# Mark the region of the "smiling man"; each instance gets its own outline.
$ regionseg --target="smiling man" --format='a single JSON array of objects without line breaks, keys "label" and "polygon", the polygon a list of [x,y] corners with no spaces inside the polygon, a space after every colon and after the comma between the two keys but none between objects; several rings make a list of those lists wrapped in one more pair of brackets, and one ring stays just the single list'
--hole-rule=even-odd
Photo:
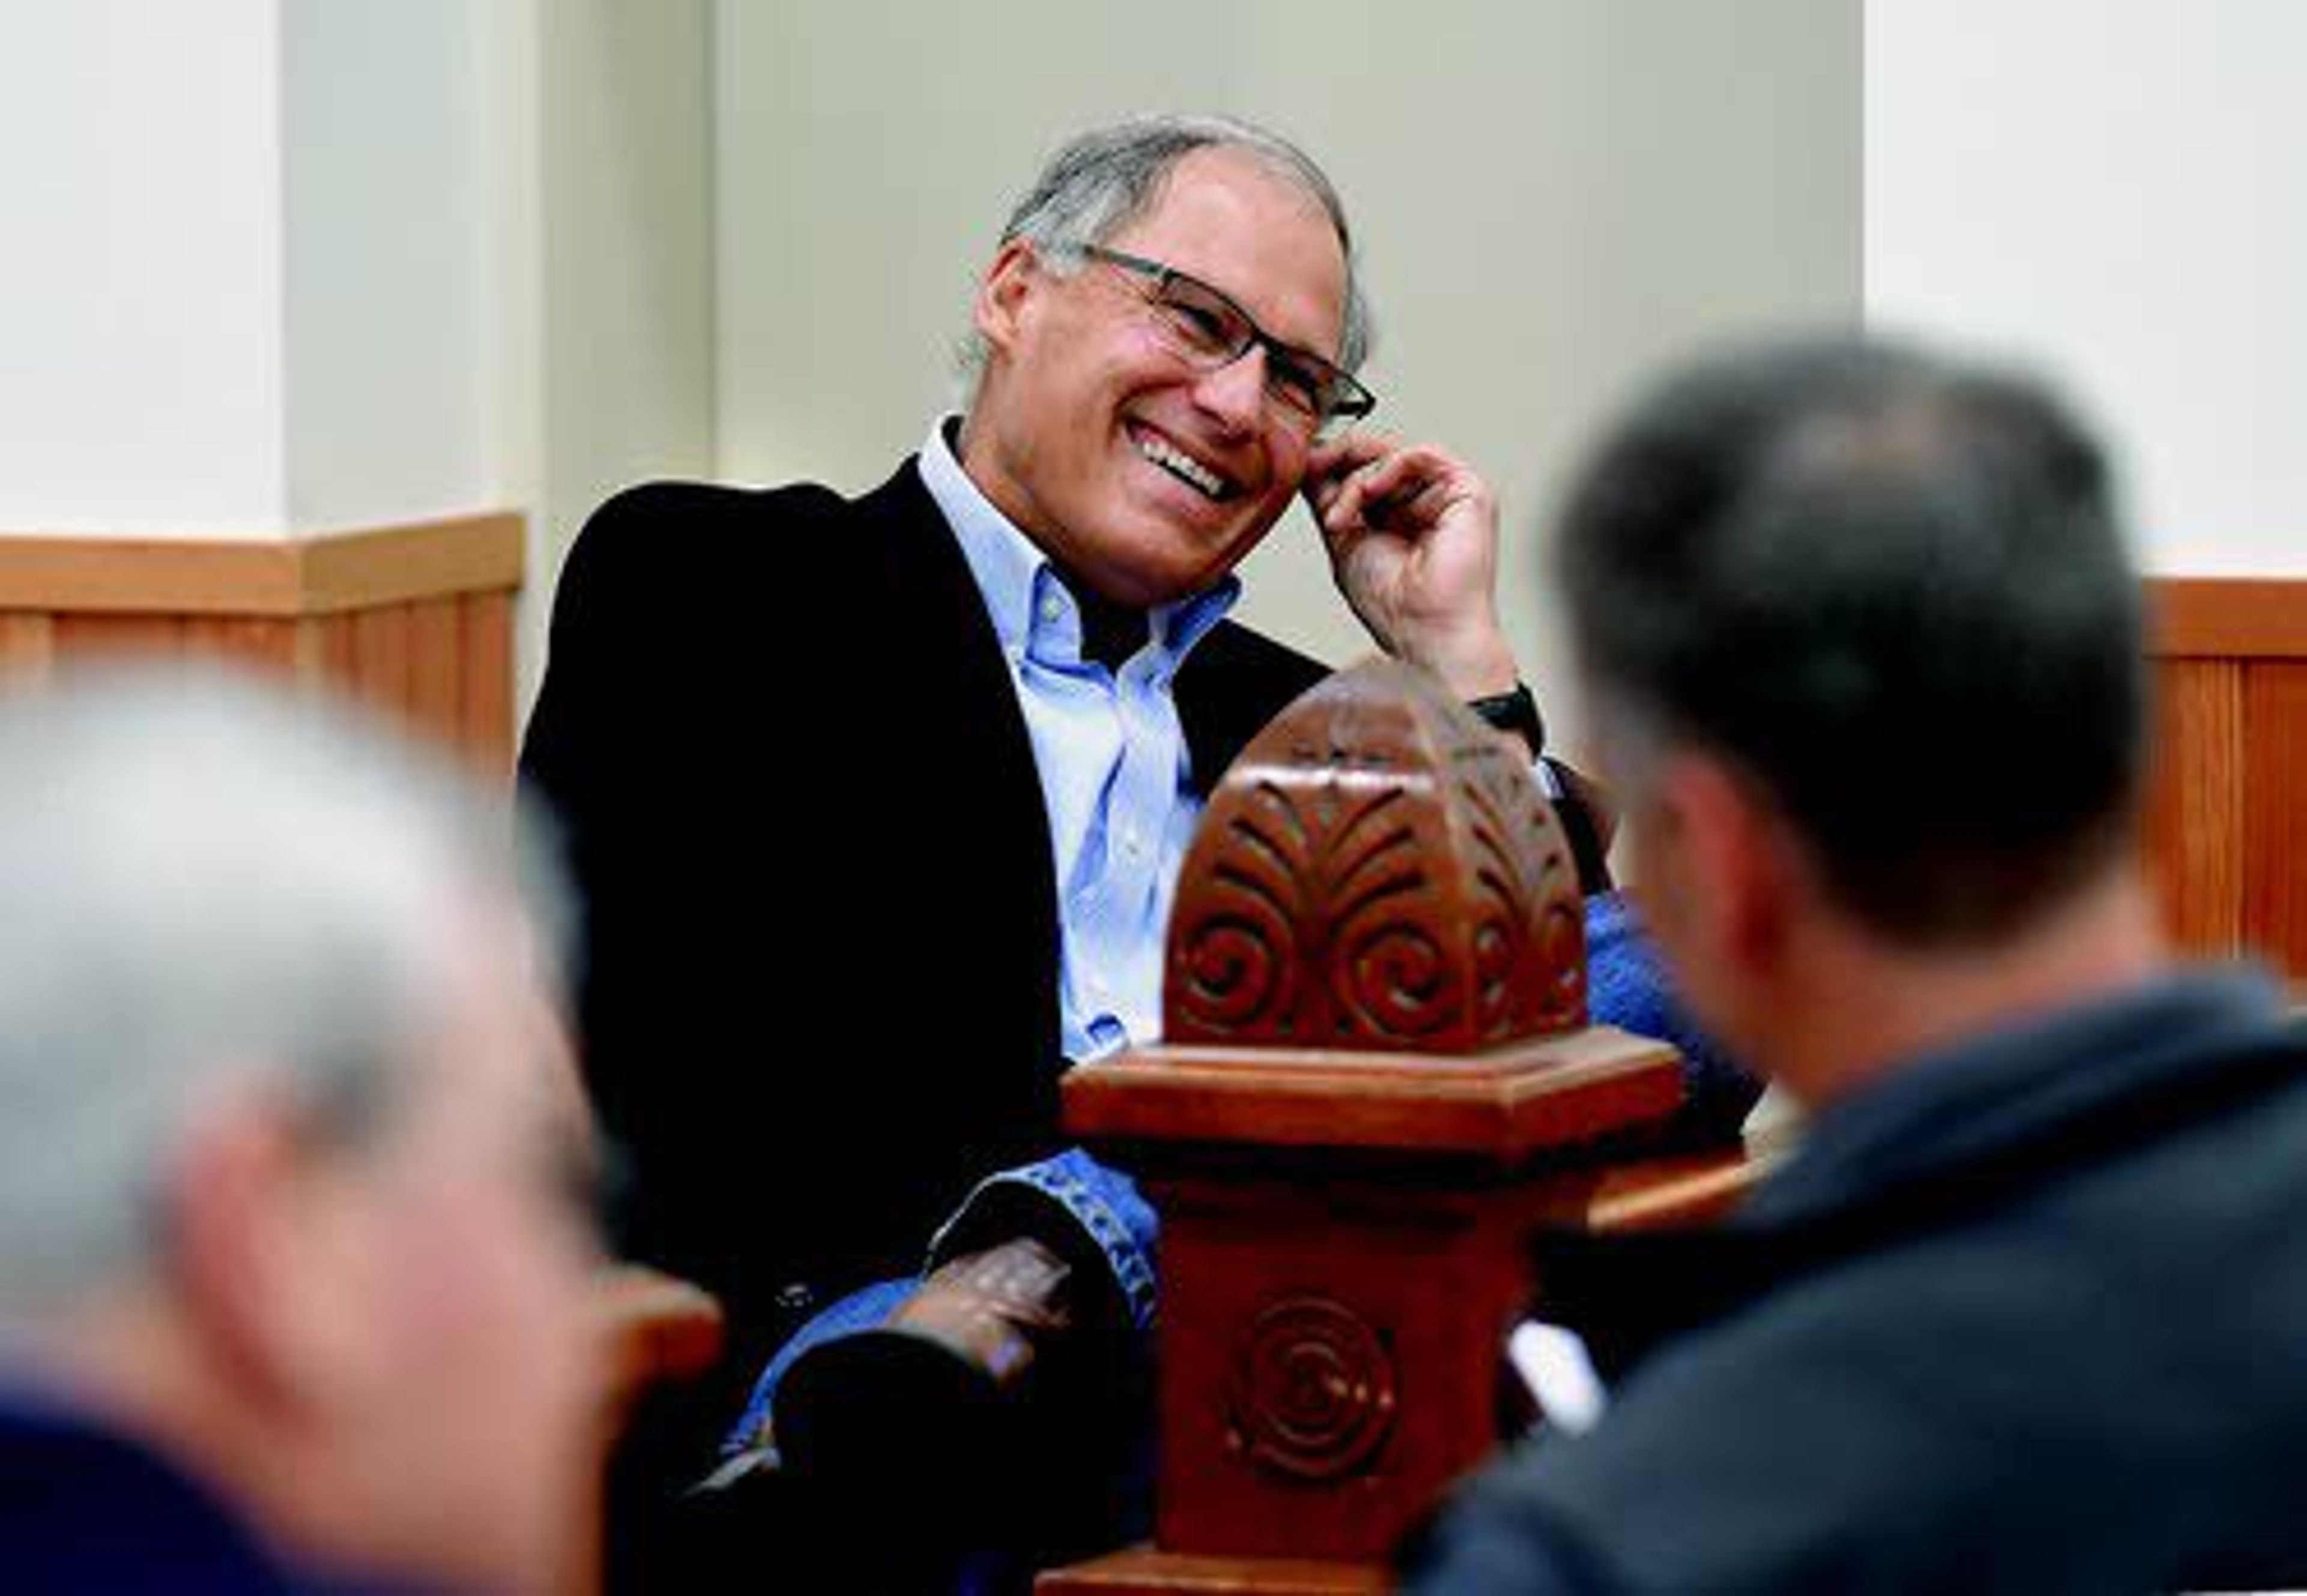
[{"label": "smiling man", "polygon": [[[684,483],[634,488],[597,511],[573,547],[557,594],[549,667],[524,750],[524,774],[565,816],[586,902],[589,954],[580,1004],[587,1079],[633,1167],[624,1246],[720,1293],[732,1312],[733,1381],[812,1317],[865,1284],[919,1270],[931,1229],[989,1174],[1057,1151],[1057,1082],[1065,1065],[1155,1036],[1169,899],[1205,795],[1247,739],[1327,668],[1231,621],[1238,565],[1302,493],[1315,508],[1342,596],[1385,651],[1430,670],[1539,757],[1544,734],[1493,603],[1497,515],[1488,485],[1445,450],[1345,429],[1376,404],[1355,375],[1370,341],[1350,228],[1329,180],[1292,144],[1236,121],[1159,116],[1090,132],[1059,150],[1016,207],[978,282],[966,353],[971,396],[879,489],[851,501],[813,484],[756,492]],[[633,1463],[692,1476],[710,1461],[709,1431],[733,1415],[735,1390],[705,1390],[664,1458]],[[1596,830],[1572,772],[1542,764],[1592,881],[1603,880]],[[1149,1314],[1151,1279],[1119,1262],[1099,1290]]]}]

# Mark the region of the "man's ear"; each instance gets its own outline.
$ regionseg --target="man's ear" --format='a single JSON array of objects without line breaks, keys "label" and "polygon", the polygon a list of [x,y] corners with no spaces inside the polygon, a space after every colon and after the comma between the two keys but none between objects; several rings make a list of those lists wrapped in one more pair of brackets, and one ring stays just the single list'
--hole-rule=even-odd
[{"label": "man's ear", "polygon": [[283,1410],[329,1403],[356,1373],[362,1303],[352,1283],[363,1253],[348,1176],[320,1168],[324,1160],[299,1136],[291,1116],[266,1094],[250,1094],[212,1105],[185,1137],[161,1188],[172,1283],[219,1377],[232,1380],[244,1399]]},{"label": "man's ear", "polygon": [[1015,347],[1027,301],[1039,277],[1039,259],[1031,242],[1022,238],[1006,240],[982,275],[973,309],[973,325],[991,348],[1006,352]]},{"label": "man's ear", "polygon": [[1720,969],[1751,976],[1769,974],[1784,953],[1801,871],[1788,835],[1776,810],[1751,782],[1720,761],[1699,751],[1679,751],[1666,758],[1655,787],[1660,833],[1675,853],[1672,871],[1684,899],[1674,907],[1703,957]]}]

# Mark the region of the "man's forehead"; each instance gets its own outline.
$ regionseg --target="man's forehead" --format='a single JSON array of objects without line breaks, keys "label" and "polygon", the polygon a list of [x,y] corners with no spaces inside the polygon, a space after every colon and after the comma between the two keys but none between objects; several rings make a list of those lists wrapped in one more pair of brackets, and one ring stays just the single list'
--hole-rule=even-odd
[{"label": "man's forehead", "polygon": [[1343,317],[1346,287],[1345,256],[1334,223],[1318,197],[1261,157],[1230,146],[1195,150],[1172,166],[1146,210],[1119,229],[1111,242],[1145,253],[1207,282],[1240,304],[1276,337],[1315,349],[1334,350]]}]

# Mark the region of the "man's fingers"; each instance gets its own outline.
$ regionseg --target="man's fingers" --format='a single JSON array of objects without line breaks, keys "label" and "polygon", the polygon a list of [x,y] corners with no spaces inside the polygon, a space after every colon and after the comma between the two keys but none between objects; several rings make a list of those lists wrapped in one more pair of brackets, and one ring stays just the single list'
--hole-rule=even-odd
[{"label": "man's fingers", "polygon": [[1398,440],[1383,433],[1355,433],[1316,442],[1309,452],[1308,468],[1310,475],[1341,478],[1381,459],[1399,449]]},{"label": "man's fingers", "polygon": [[1397,452],[1355,473],[1346,491],[1353,496],[1352,509],[1364,523],[1376,529],[1407,531],[1438,513],[1438,507],[1425,502],[1446,493],[1447,480],[1430,458],[1415,450]]},{"label": "man's fingers", "polygon": [[1431,525],[1438,516],[1447,485],[1437,476],[1405,475],[1390,492],[1371,486],[1362,512],[1368,524],[1384,530],[1407,531]]},{"label": "man's fingers", "polygon": [[1306,493],[1325,536],[1334,539],[1368,530],[1412,536],[1437,522],[1450,506],[1457,465],[1450,457],[1428,446],[1403,447],[1393,440],[1351,438],[1318,446],[1310,458]]}]

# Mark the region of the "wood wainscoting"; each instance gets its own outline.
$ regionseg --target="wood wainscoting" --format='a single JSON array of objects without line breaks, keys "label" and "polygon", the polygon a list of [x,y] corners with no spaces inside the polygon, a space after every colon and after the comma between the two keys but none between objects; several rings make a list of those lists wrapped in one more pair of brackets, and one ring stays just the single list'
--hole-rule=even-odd
[{"label": "wood wainscoting", "polygon": [[[244,660],[385,707],[498,772],[510,770],[515,743],[512,606],[524,573],[522,518],[504,512],[283,541],[163,540],[0,536],[0,682],[39,681],[74,657],[130,651]],[[2191,952],[2217,957],[2253,952],[2307,983],[2307,579],[2161,578],[2148,584],[2156,619],[2150,648],[2158,693],[2157,734],[2146,831],[2149,863],[2178,940]]]},{"label": "wood wainscoting", "polygon": [[2280,967],[2294,983],[2307,979],[2307,579],[2164,578],[2148,584],[2156,621],[2151,646],[2159,704],[2146,832],[2149,862],[2176,937],[2190,952],[2213,956],[2256,955]]},{"label": "wood wainscoting", "polygon": [[77,659],[126,655],[223,658],[279,672],[302,684],[346,692],[448,742],[492,772],[510,772],[515,743],[513,602],[523,575],[523,519],[509,511],[281,541],[190,540],[0,536],[0,682],[38,683]]}]

